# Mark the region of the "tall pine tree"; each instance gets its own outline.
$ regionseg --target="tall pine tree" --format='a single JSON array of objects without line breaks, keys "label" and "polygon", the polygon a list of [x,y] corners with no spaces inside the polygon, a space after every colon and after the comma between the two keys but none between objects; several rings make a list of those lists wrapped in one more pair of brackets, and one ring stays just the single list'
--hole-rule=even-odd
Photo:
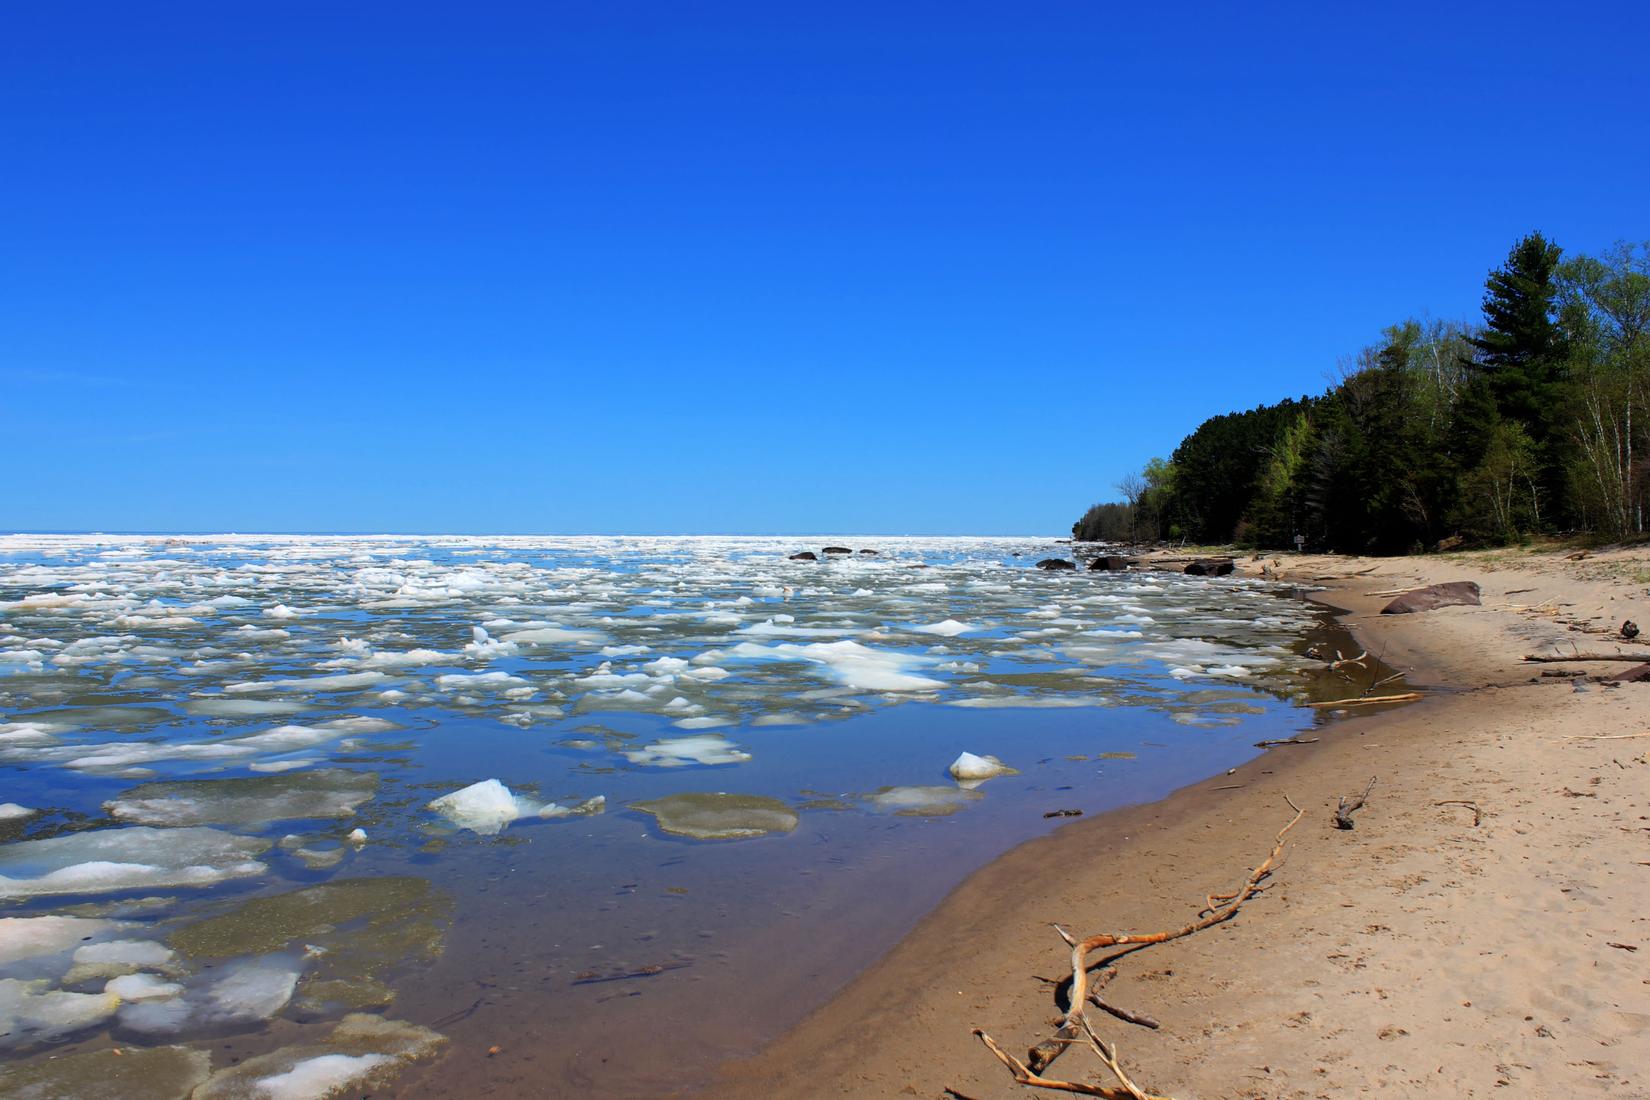
[{"label": "tall pine tree", "polygon": [[1563,473],[1558,456],[1563,374],[1569,348],[1556,318],[1558,286],[1554,276],[1563,250],[1537,233],[1532,233],[1515,244],[1505,264],[1488,275],[1483,303],[1485,329],[1469,342],[1477,352],[1472,365],[1483,375],[1501,417],[1521,423],[1535,446],[1546,501],[1556,503],[1564,497]]}]

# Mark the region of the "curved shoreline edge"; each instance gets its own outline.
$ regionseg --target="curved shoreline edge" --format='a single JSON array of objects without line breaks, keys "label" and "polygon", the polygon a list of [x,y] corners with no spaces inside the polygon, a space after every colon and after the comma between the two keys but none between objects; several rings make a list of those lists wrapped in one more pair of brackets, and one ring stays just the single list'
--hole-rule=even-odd
[{"label": "curved shoreline edge", "polygon": [[[1161,801],[1122,808],[1025,843],[971,875],[889,953],[796,1027],[750,1058],[730,1063],[697,1095],[738,1100],[768,1096],[965,1097],[982,1100],[1028,1095],[970,1034],[981,1026],[1014,1052],[1047,1035],[1057,1006],[1041,977],[1062,978],[1068,955],[1049,925],[1058,922],[1075,932],[1176,927],[1192,918],[1208,893],[1233,889],[1289,817],[1285,794],[1307,810],[1272,886],[1230,922],[1122,961],[1106,999],[1162,1021],[1156,1032],[1099,1016],[1134,1079],[1173,1097],[1311,1097],[1377,1090],[1420,1095],[1615,1094],[1650,1084],[1650,994],[1643,971],[1650,944],[1650,842],[1632,802],[1650,782],[1650,739],[1634,741],[1650,712],[1650,686],[1590,684],[1584,692],[1521,661],[1523,654],[1581,639],[1595,650],[1612,644],[1600,634],[1647,604],[1634,562],[1650,566],[1650,553],[1629,551],[1621,575],[1572,565],[1558,555],[1385,559],[1289,558],[1281,577],[1325,587],[1319,596],[1366,647],[1433,694],[1415,705],[1326,725],[1317,744],[1270,749],[1235,772],[1190,785]],[[1382,591],[1464,578],[1483,585],[1483,605],[1382,618]],[[1351,833],[1332,825],[1337,798],[1360,791],[1372,775],[1381,779]],[[1074,1052],[1055,1065],[1070,1080],[1096,1080],[1104,1072],[1088,1052]],[[1470,810],[1445,800],[1475,801],[1485,817],[1474,827]],[[1595,676],[1625,667],[1574,665]]]}]

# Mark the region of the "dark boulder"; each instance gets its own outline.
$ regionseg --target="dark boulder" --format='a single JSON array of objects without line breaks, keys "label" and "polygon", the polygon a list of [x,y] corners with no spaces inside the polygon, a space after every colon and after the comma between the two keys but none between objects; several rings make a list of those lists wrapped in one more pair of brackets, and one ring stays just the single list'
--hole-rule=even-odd
[{"label": "dark boulder", "polygon": [[1640,633],[1640,629],[1635,623],[1630,620],[1625,620],[1622,625],[1619,632],[1624,639],[1631,640],[1637,637]]},{"label": "dark boulder", "polygon": [[1382,609],[1382,614],[1407,614],[1456,605],[1477,606],[1481,604],[1479,584],[1471,581],[1458,581],[1432,585],[1403,593]]},{"label": "dark boulder", "polygon": [[874,556],[880,552],[874,549],[862,549],[859,551],[859,555]]},{"label": "dark boulder", "polygon": [[1629,668],[1623,671],[1603,677],[1605,681],[1626,682],[1644,682],[1650,679],[1650,664],[1641,664]]},{"label": "dark boulder", "polygon": [[1199,559],[1191,562],[1185,567],[1185,574],[1197,576],[1225,576],[1234,572],[1234,562],[1230,559]]},{"label": "dark boulder", "polygon": [[791,555],[789,560],[796,561],[818,561],[817,555],[810,551],[804,551]]},{"label": "dark boulder", "polygon": [[1067,571],[1076,569],[1076,564],[1066,559],[1048,558],[1035,563],[1036,568],[1047,571]]},{"label": "dark boulder", "polygon": [[1131,564],[1130,559],[1119,555],[1104,555],[1092,559],[1088,566],[1089,571],[1123,571]]},{"label": "dark boulder", "polygon": [[845,555],[854,553],[851,548],[838,546],[828,546],[823,548],[823,552],[827,555]]}]

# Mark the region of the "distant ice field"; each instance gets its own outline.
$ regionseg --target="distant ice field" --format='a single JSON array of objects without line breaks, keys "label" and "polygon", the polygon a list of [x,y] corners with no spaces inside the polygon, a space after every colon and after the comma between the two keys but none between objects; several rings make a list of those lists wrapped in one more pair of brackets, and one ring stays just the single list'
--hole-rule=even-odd
[{"label": "distant ice field", "polygon": [[[1322,615],[1286,588],[1243,577],[1038,572],[1033,562],[1072,551],[1048,539],[12,535],[0,538],[0,1075],[81,1072],[64,1054],[133,1045],[213,1095],[261,1095],[253,1063],[287,1096],[401,1080],[409,1095],[460,1095],[473,1083],[466,1061],[439,1052],[486,1035],[563,1036],[546,1057],[620,1095],[642,1095],[780,1028],[868,963],[972,868],[1052,826],[1051,809],[1099,810],[1152,797],[1252,756],[1254,740],[1291,734],[1314,720],[1293,703],[1324,665],[1303,652]],[[602,1029],[636,1027],[643,1011],[681,1021],[646,1057],[594,1071],[578,1059]],[[775,936],[776,921],[807,933],[810,950]]]}]

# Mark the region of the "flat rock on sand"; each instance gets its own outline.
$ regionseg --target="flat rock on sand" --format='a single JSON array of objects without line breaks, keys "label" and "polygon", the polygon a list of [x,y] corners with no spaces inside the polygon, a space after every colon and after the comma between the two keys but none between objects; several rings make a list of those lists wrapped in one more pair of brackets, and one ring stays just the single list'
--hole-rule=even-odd
[{"label": "flat rock on sand", "polygon": [[1459,605],[1480,606],[1480,586],[1474,581],[1455,581],[1430,585],[1404,593],[1391,601],[1382,609],[1381,614],[1406,614]]}]

